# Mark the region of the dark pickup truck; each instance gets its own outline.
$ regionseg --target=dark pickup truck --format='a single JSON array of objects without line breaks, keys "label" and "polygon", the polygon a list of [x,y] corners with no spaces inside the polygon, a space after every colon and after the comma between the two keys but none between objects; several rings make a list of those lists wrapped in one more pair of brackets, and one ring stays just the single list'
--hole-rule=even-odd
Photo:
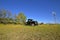
[{"label": "dark pickup truck", "polygon": [[26,25],[30,25],[33,26],[38,25],[38,22],[37,21],[33,21],[33,19],[28,19],[26,23]]}]

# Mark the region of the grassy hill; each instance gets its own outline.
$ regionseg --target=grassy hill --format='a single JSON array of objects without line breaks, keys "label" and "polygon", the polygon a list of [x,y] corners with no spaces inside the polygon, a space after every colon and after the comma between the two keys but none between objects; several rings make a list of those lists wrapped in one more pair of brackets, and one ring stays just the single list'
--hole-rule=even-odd
[{"label": "grassy hill", "polygon": [[60,25],[44,25],[32,26],[19,25],[10,24],[4,25],[5,24],[0,24],[0,40],[60,40]]}]

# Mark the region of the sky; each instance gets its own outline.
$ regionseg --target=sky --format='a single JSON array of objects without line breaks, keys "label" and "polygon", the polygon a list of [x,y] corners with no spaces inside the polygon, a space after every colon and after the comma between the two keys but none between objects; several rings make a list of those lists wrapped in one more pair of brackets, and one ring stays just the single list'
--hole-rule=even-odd
[{"label": "sky", "polygon": [[59,23],[60,23],[60,0],[0,0],[0,9],[4,9],[8,10],[12,12],[12,15],[16,14],[16,16],[19,12],[23,12],[24,14],[27,18],[28,19],[32,19],[37,21],[41,23],[41,22],[46,23],[54,23],[54,18],[52,14],[52,12],[55,12],[56,14],[56,22]]}]

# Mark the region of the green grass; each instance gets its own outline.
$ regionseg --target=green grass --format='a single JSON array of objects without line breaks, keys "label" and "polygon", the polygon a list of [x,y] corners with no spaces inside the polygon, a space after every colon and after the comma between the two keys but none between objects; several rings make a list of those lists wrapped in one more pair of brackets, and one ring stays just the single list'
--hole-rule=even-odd
[{"label": "green grass", "polygon": [[60,40],[60,25],[56,24],[58,25],[44,25],[32,26],[19,25],[10,24],[4,25],[5,24],[0,24],[0,40]]}]

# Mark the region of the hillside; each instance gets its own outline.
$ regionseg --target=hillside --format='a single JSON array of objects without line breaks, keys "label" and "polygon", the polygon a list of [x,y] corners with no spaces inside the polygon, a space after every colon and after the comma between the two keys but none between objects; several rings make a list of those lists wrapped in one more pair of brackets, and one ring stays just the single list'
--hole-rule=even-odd
[{"label": "hillside", "polygon": [[0,40],[60,40],[60,25],[44,25],[32,26],[19,25],[7,24],[8,25],[0,24]]}]

